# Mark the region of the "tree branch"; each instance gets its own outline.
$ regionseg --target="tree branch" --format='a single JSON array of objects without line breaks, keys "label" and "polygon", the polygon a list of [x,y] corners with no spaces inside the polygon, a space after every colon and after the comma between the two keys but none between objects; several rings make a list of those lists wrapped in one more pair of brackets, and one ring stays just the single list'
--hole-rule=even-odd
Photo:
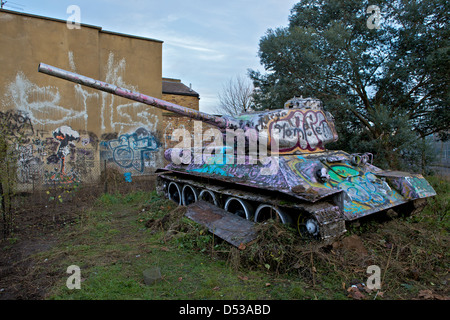
[{"label": "tree branch", "polygon": [[426,75],[423,75],[422,77],[416,85],[402,98],[392,107],[393,109],[394,110],[398,108],[402,102],[406,100],[409,97],[418,89],[423,86],[428,82],[424,81],[426,82],[422,81],[425,79]]}]

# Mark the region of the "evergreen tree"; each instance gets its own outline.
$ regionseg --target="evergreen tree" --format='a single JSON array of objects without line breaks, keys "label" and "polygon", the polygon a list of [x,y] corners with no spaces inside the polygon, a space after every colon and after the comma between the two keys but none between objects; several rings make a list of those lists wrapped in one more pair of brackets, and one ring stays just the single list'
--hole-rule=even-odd
[{"label": "evergreen tree", "polygon": [[437,133],[445,140],[448,136],[450,125],[449,93],[450,57],[448,18],[450,10],[449,0],[378,0],[375,7],[368,0],[300,0],[291,11],[288,27],[268,30],[260,41],[259,58],[267,73],[250,70],[249,74],[257,89],[254,98],[256,106],[261,109],[279,108],[286,100],[299,95],[316,97],[323,100],[325,106],[335,117],[340,139],[333,147],[353,152],[373,152],[376,156],[377,164],[402,169],[407,165],[417,162],[424,163],[422,156],[427,155],[425,137]]}]

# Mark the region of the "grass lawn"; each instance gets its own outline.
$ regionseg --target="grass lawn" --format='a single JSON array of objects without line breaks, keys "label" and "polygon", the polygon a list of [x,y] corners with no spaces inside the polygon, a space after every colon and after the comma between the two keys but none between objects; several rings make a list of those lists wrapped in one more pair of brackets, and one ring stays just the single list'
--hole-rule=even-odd
[{"label": "grass lawn", "polygon": [[[45,299],[56,300],[66,299],[83,300],[136,300],[281,300],[422,299],[439,299],[448,298],[449,240],[449,200],[450,183],[431,177],[430,180],[438,194],[421,214],[413,217],[390,219],[381,222],[376,220],[347,226],[349,231],[344,240],[325,247],[312,243],[301,243],[293,230],[277,225],[270,225],[265,229],[266,241],[261,240],[243,250],[239,250],[214,236],[201,226],[181,215],[166,228],[148,227],[148,221],[157,221],[167,214],[178,210],[172,202],[158,197],[155,192],[133,192],[125,195],[115,194],[104,194],[100,196],[90,210],[85,211],[74,221],[58,231],[57,239],[50,248],[32,255],[33,266],[30,278],[48,277],[52,279],[51,284],[46,290]],[[353,284],[366,284],[369,276],[366,269],[371,265],[378,265],[381,271],[381,290],[361,291],[362,295],[354,295],[350,289]],[[68,289],[66,282],[70,275],[66,271],[70,265],[79,266],[81,274],[81,289]],[[159,281],[150,285],[145,285],[143,271],[158,267],[162,275]]]}]

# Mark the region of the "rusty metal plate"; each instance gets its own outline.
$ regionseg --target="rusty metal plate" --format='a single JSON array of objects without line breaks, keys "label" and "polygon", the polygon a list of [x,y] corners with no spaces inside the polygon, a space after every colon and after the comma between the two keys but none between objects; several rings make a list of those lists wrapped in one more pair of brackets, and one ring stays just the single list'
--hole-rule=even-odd
[{"label": "rusty metal plate", "polygon": [[192,220],[208,228],[210,232],[221,238],[231,244],[237,247],[242,243],[245,244],[250,242],[256,238],[255,223],[228,212],[211,204],[204,201],[199,201],[187,206],[186,216]]}]

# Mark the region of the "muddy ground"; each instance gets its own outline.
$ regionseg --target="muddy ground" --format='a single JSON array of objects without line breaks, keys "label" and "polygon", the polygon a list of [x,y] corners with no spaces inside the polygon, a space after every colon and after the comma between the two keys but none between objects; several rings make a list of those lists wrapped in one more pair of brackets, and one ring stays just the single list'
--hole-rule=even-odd
[{"label": "muddy ground", "polygon": [[[32,193],[22,193],[15,198],[14,213],[14,229],[8,239],[0,238],[0,300],[35,300],[44,299],[47,291],[60,278],[62,274],[49,270],[42,272],[42,268],[38,268],[40,273],[34,272],[37,263],[43,263],[33,258],[34,254],[51,249],[58,241],[58,232],[66,226],[76,222],[83,214],[93,206],[100,195],[105,192],[105,184],[102,182],[97,185],[81,187],[76,190],[64,193],[65,189],[54,189],[50,188]],[[137,190],[148,191],[154,189],[154,180],[135,180],[131,183],[118,182],[110,180],[106,187],[108,192],[113,193],[117,192],[124,194]],[[60,202],[58,195],[63,196]]]}]

